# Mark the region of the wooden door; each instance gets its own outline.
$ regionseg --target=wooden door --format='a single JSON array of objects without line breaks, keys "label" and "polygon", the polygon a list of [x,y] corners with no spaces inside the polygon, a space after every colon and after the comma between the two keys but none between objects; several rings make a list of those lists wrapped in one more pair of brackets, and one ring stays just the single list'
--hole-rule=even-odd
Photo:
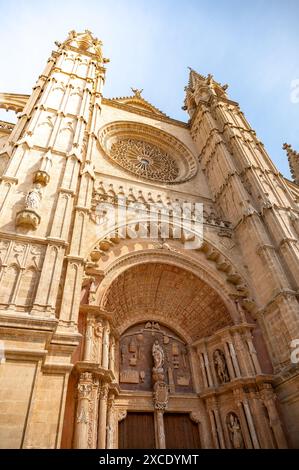
[{"label": "wooden door", "polygon": [[164,424],[166,443],[166,448],[171,449],[192,449],[201,448],[199,430],[198,424],[193,422],[190,418],[189,414],[181,413],[164,413]]},{"label": "wooden door", "polygon": [[119,423],[119,449],[155,449],[154,413],[133,412],[128,412],[126,418]]}]

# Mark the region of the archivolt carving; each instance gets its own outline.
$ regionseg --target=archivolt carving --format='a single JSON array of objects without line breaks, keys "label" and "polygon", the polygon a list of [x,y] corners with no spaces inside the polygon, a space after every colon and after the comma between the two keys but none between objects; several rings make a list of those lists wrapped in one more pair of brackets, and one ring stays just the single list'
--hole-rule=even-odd
[{"label": "archivolt carving", "polygon": [[[182,235],[182,239],[174,239],[173,242],[166,242],[159,240],[155,243],[147,239],[143,240],[147,249],[154,249],[154,247],[162,249],[166,252],[168,251],[174,253],[175,256],[188,256],[189,252],[194,259],[195,252],[196,254],[202,253],[208,262],[212,262],[219,273],[223,273],[228,284],[233,287],[237,296],[248,297],[249,291],[243,276],[235,270],[235,268],[231,261],[218,249],[208,242],[204,241],[201,246],[192,250],[184,250],[184,243],[186,240]],[[107,261],[110,249],[111,250],[117,249],[119,258],[120,248],[122,243],[128,244],[128,240],[119,238],[116,232],[111,233],[113,234],[107,236],[100,240],[90,253],[88,259],[90,268],[91,266],[97,267],[100,260],[103,261]],[[171,229],[168,237],[171,239],[175,229]],[[190,237],[189,242],[192,242],[192,237],[196,236],[190,232]],[[140,244],[140,239],[137,240]]]},{"label": "archivolt carving", "polygon": [[161,130],[151,126],[139,123],[121,121],[117,121],[103,127],[99,132],[99,142],[105,154],[121,166],[139,176],[164,182],[171,183],[177,183],[185,181],[189,179],[195,175],[198,167],[196,158],[186,146],[175,137]]}]

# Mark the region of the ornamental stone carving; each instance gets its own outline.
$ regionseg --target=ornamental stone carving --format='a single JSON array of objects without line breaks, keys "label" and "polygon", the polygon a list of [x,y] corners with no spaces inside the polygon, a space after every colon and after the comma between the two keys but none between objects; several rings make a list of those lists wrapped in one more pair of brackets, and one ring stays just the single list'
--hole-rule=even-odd
[{"label": "ornamental stone carving", "polygon": [[156,145],[139,140],[131,139],[122,139],[112,145],[110,153],[110,157],[117,163],[124,168],[137,175],[153,180],[165,182],[171,182],[175,181],[179,173],[178,167],[174,159],[168,154]]},{"label": "ornamental stone carving", "polygon": [[228,382],[229,382],[229,376],[226,363],[225,357],[222,351],[218,349],[214,351],[213,358],[217,377],[221,385],[222,384]]},{"label": "ornamental stone carving", "polygon": [[39,208],[41,202],[42,196],[42,185],[38,182],[27,194],[25,200],[25,208],[17,213],[16,218],[16,226],[22,226],[26,228],[30,228],[35,229],[37,228],[40,222],[40,215],[36,212]]},{"label": "ornamental stone carving", "polygon": [[185,144],[172,135],[147,124],[124,121],[116,121],[105,126],[98,132],[99,144],[102,150],[108,159],[117,165],[139,177],[156,181],[167,183],[179,183],[190,179],[196,174],[198,167],[197,159]]},{"label": "ornamental stone carving", "polygon": [[36,210],[39,208],[42,197],[42,191],[41,189],[42,187],[40,183],[36,183],[33,189],[29,191],[26,197],[26,200],[25,205],[26,209],[31,209]]},{"label": "ornamental stone carving", "polygon": [[229,433],[232,446],[235,449],[239,449],[244,448],[244,442],[241,429],[240,423],[238,417],[233,413],[229,413],[227,417],[227,426]]}]

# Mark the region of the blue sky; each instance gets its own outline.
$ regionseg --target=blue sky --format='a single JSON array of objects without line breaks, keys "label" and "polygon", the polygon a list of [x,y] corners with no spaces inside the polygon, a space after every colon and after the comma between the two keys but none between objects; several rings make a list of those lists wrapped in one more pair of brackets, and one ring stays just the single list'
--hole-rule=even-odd
[{"label": "blue sky", "polygon": [[[118,0],[46,0],[42,1],[30,0],[0,0],[0,37],[1,43],[0,92],[12,92],[29,93],[37,77],[41,72],[56,40],[63,41],[71,29],[81,30],[89,29],[104,42],[104,55],[112,60],[107,67],[107,77],[104,93],[106,97],[125,96],[130,94],[130,87],[144,88],[143,96],[172,117],[187,121],[187,114],[181,110],[184,97],[184,88],[188,79],[188,65],[203,74],[212,73],[217,81],[229,84],[229,96],[240,103],[241,108],[281,172],[289,178],[288,162],[281,145],[286,141],[299,150],[299,102],[295,103],[291,101],[291,82],[299,78],[299,0],[253,0],[246,2],[234,0]],[[0,118],[9,120],[9,115],[0,110]]]}]

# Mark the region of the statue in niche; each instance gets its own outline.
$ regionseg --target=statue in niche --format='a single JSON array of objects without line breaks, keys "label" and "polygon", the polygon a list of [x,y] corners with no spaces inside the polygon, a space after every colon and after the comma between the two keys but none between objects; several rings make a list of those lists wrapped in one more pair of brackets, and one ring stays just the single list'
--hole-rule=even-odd
[{"label": "statue in niche", "polygon": [[229,382],[229,377],[226,364],[225,358],[223,352],[217,349],[214,353],[213,356],[215,367],[216,373],[219,380],[221,384],[224,383]]},{"label": "statue in niche", "polygon": [[244,448],[244,444],[240,423],[238,418],[234,413],[230,413],[227,418],[227,425],[229,432],[232,445],[234,449],[240,449]]},{"label": "statue in niche", "polygon": [[34,186],[32,190],[29,191],[26,197],[26,208],[35,210],[38,209],[42,198],[42,187],[40,183],[39,183]]},{"label": "statue in niche", "polygon": [[157,371],[158,370],[163,368],[164,360],[164,352],[162,348],[159,344],[158,340],[155,340],[152,347],[152,353],[154,361],[154,367]]}]

